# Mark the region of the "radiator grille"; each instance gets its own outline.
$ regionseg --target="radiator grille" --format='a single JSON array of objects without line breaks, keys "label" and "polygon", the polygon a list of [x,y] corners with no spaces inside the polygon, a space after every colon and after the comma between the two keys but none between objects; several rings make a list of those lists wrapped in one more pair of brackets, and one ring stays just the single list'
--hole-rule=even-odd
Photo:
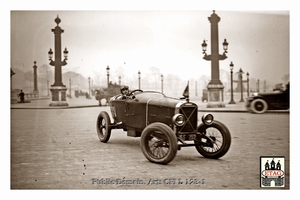
[{"label": "radiator grille", "polygon": [[195,132],[197,128],[197,121],[198,111],[197,107],[194,106],[184,105],[180,107],[179,112],[181,114],[187,119],[185,124],[181,127],[179,128],[179,132]]}]

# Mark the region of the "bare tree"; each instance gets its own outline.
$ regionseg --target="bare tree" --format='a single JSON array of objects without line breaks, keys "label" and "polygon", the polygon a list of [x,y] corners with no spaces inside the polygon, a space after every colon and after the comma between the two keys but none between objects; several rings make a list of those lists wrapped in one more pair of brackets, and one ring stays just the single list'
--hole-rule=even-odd
[{"label": "bare tree", "polygon": [[30,90],[33,89],[33,83],[32,85],[33,81],[33,72],[31,71],[26,71],[24,74],[25,81],[24,86],[30,88]]},{"label": "bare tree", "polygon": [[39,72],[38,79],[40,84],[39,84],[41,88],[44,92],[45,89],[47,91],[47,95],[49,95],[49,81],[51,77],[51,73],[49,73],[53,70],[52,69],[49,65],[45,64],[41,65],[43,66],[38,67],[38,74]]}]

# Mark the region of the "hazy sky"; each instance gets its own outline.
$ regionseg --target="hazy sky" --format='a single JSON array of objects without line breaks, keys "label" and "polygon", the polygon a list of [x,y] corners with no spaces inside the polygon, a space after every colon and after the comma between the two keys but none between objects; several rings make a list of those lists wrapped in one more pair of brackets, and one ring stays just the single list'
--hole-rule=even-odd
[{"label": "hazy sky", "polygon": [[[202,75],[210,75],[211,62],[204,60],[201,45],[204,39],[208,42],[208,54],[210,54],[210,23],[207,18],[212,14],[212,10],[150,10],[146,11],[134,10],[64,11],[17,11],[11,10],[11,67],[32,70],[33,61],[37,61],[38,66],[48,63],[48,52],[50,48],[54,49],[54,33],[50,30],[56,26],[54,20],[58,15],[61,20],[60,27],[65,31],[62,35],[62,48],[67,47],[69,54],[68,65],[63,67],[63,72],[71,70],[92,78],[96,72],[105,75],[105,66],[110,65],[112,80],[117,82],[118,72],[118,67],[123,67],[127,76],[135,76],[140,69],[142,77],[150,67],[156,67],[160,69],[162,74],[171,74],[180,75],[184,81],[193,78],[198,78]],[[220,68],[229,71],[229,63],[234,62],[236,72],[241,68],[246,72],[250,72],[250,77],[260,79],[276,79],[280,81],[284,74],[289,74],[289,28],[290,14],[288,10],[276,12],[268,10],[252,11],[243,10],[233,11],[216,10],[216,14],[221,18],[219,25],[219,52],[223,53],[222,43],[225,37],[229,43],[227,59],[220,62]]]}]

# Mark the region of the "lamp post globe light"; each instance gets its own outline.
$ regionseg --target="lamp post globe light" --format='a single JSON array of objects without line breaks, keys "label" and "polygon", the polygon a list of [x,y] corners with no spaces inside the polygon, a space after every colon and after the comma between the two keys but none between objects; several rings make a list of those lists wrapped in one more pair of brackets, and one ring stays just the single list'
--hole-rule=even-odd
[{"label": "lamp post globe light", "polygon": [[[57,25],[56,26],[52,31],[54,34],[54,52],[52,51],[51,47],[48,53],[49,58],[50,62],[50,65],[55,67],[54,74],[54,84],[52,85],[51,86],[50,90],[52,94],[51,102],[48,106],[68,106],[68,104],[66,101],[66,92],[67,88],[62,82],[62,69],[61,67],[66,65],[68,63],[66,62],[68,55],[68,51],[66,47],[64,51],[63,50],[64,55],[64,59],[65,60],[61,61],[61,34],[65,31],[59,27],[59,23],[61,22],[60,18],[57,16],[54,21]],[[53,58],[53,52],[55,57],[53,61]]]},{"label": "lamp post globe light", "polygon": [[231,61],[230,66],[231,80],[231,99],[229,103],[230,104],[235,104],[233,97],[233,69],[234,65]]},{"label": "lamp post globe light", "polygon": [[224,98],[223,97],[223,91],[224,87],[221,81],[220,80],[219,64],[219,60],[223,60],[227,58],[226,54],[228,49],[229,44],[226,39],[224,39],[223,46],[223,51],[224,49],[223,55],[219,54],[219,49],[218,28],[218,23],[221,19],[213,10],[213,14],[207,19],[210,21],[211,25],[211,55],[207,55],[206,50],[207,52],[207,44],[205,40],[203,42],[201,46],[202,46],[203,53],[204,55],[203,59],[209,61],[211,61],[211,80],[208,84],[207,86],[208,92],[208,102],[207,107],[225,107],[225,104],[223,102]]}]

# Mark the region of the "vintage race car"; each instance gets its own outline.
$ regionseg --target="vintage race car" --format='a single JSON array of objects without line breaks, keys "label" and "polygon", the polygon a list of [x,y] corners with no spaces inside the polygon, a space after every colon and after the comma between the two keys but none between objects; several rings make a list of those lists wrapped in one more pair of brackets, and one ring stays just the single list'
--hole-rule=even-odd
[{"label": "vintage race car", "polygon": [[222,123],[215,120],[212,114],[204,114],[202,117],[202,123],[198,124],[198,107],[195,103],[191,102],[187,99],[185,100],[167,97],[163,93],[149,91],[133,90],[126,99],[122,99],[120,94],[111,98],[109,103],[111,112],[112,120],[107,112],[101,111],[98,116],[96,124],[97,133],[100,141],[106,143],[110,139],[112,129],[122,129],[127,132],[127,136],[137,137],[141,137],[140,145],[143,154],[148,160],[155,163],[164,164],[171,162],[176,155],[177,151],[186,146],[195,146],[196,150],[204,157],[217,159],[226,154],[230,147],[231,143],[231,134],[227,127]]},{"label": "vintage race car", "polygon": [[273,92],[267,92],[255,93],[246,100],[246,107],[249,112],[260,114],[265,112],[268,110],[284,110],[289,109],[290,105],[289,104],[289,95],[290,97],[289,83],[287,84],[276,84],[274,90],[273,88]]}]

